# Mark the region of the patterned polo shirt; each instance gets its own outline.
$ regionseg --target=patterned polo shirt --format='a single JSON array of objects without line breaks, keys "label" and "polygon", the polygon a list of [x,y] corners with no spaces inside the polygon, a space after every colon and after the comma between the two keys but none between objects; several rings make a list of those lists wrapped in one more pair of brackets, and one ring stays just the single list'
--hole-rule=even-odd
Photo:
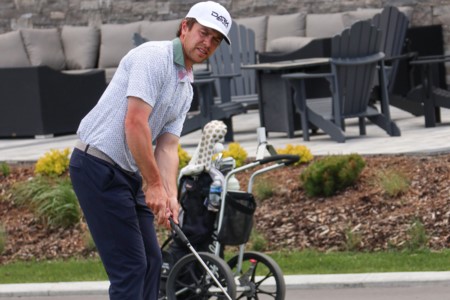
[{"label": "patterned polo shirt", "polygon": [[102,151],[124,169],[133,172],[137,171],[137,166],[127,145],[125,133],[125,119],[128,101],[127,97],[131,96],[138,97],[150,105],[153,109],[148,121],[154,142],[162,133],[170,133],[180,137],[185,118],[190,107],[193,96],[192,82],[193,76],[192,70],[186,70],[184,63],[181,41],[177,38],[172,41],[147,42],[131,50],[121,61],[114,76],[95,107],[83,118],[77,132],[80,140]]}]

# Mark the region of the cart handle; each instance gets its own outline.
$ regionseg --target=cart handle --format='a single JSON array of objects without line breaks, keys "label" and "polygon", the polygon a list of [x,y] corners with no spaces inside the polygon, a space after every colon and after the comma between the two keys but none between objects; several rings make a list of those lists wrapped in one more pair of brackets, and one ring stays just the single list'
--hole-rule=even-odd
[{"label": "cart handle", "polygon": [[285,165],[286,166],[293,164],[299,161],[300,160],[300,156],[296,155],[291,155],[285,154],[287,155],[277,155],[269,156],[258,161],[260,165],[268,163],[277,161],[280,163]]}]

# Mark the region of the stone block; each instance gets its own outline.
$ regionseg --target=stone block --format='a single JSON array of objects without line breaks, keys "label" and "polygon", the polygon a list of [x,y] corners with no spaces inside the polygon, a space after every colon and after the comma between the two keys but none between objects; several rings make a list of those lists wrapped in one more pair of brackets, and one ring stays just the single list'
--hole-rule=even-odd
[{"label": "stone block", "polygon": [[61,11],[54,11],[50,12],[50,19],[55,20],[61,20],[65,19],[65,13]]},{"label": "stone block", "polygon": [[99,2],[96,0],[84,0],[86,1],[81,1],[80,6],[80,10],[97,10],[101,7],[99,7]]}]

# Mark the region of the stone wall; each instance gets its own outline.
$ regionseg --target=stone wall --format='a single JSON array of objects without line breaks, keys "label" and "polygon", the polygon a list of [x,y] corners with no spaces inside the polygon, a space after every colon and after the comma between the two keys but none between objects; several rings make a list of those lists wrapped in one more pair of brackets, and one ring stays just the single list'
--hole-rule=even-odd
[{"label": "stone wall", "polygon": [[[0,33],[21,28],[40,28],[60,26],[64,24],[77,25],[98,25],[104,23],[124,23],[142,20],[164,20],[175,19],[184,17],[188,10],[197,0],[169,0],[165,1],[151,0],[0,0]],[[317,13],[338,12],[352,10],[359,8],[379,8],[387,5],[404,6],[413,6],[412,26],[440,23],[444,25],[444,38],[448,50],[450,50],[450,0],[283,0],[216,0],[230,10],[232,16],[236,18],[269,14],[283,14],[303,11]]]}]

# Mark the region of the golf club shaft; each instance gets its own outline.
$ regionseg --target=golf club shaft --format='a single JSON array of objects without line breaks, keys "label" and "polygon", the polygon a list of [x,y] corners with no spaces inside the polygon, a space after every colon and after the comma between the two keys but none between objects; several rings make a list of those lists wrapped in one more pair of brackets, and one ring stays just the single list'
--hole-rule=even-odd
[{"label": "golf club shaft", "polygon": [[214,275],[200,256],[190,243],[189,241],[182,231],[178,225],[174,222],[172,217],[168,217],[172,228],[183,242],[184,242],[189,249],[194,255],[206,271],[211,277],[225,295],[226,295],[227,299],[232,300],[232,299],[229,295],[225,289]]}]

